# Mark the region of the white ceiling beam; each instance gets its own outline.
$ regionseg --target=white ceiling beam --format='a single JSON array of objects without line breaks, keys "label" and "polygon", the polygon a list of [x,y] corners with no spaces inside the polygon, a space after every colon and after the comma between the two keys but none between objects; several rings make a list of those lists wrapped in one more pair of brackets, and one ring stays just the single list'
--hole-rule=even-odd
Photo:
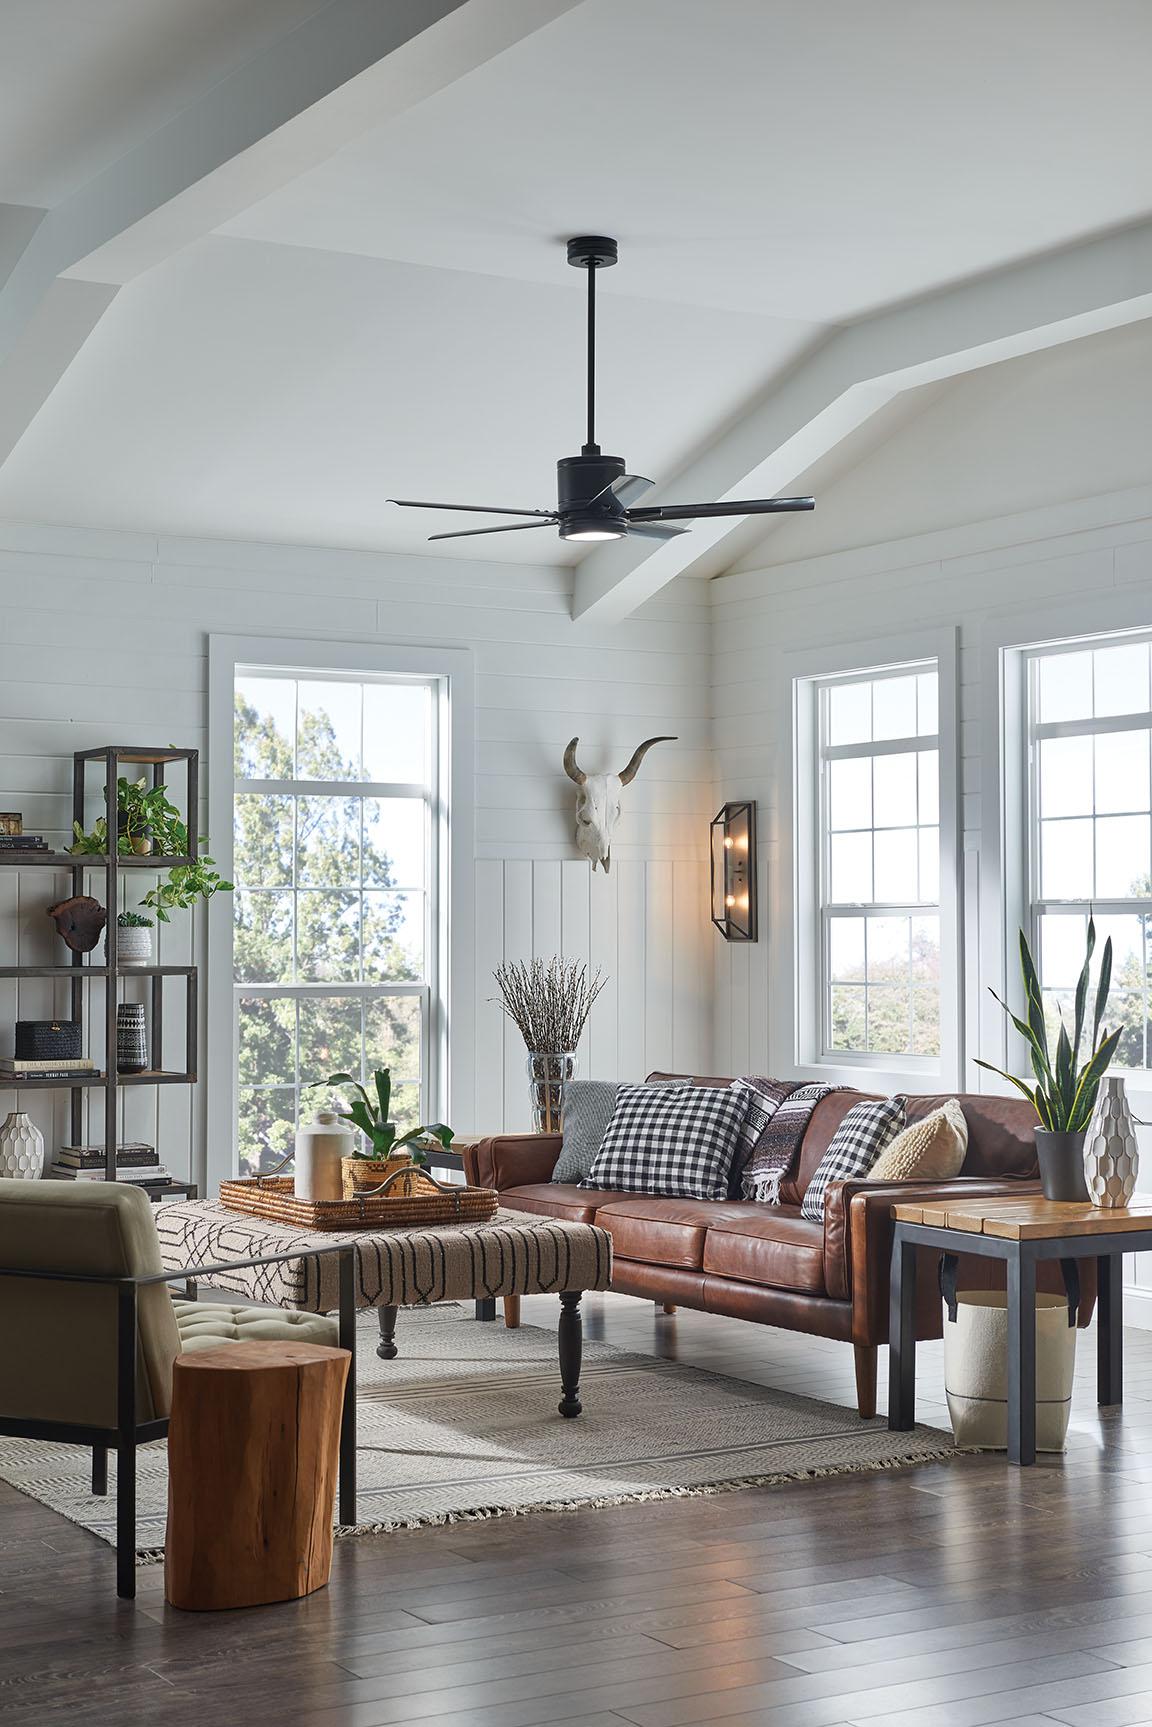
[{"label": "white ceiling beam", "polygon": [[[869,317],[832,335],[761,398],[748,413],[644,502],[704,502],[784,494],[802,473],[896,395],[925,384],[1152,316],[1152,226],[1151,222],[1050,253]],[[748,518],[701,518],[688,534],[660,544],[626,539],[596,551],[577,567],[572,616],[604,623],[624,619]]]},{"label": "white ceiling beam", "polygon": [[[333,0],[325,9],[222,81],[137,147],[48,212],[0,208],[0,376],[13,363],[23,376],[0,430],[0,461],[18,436],[18,405],[37,407],[88,333],[80,334],[85,313],[93,327],[119,286],[206,234],[362,134],[425,99],[572,8],[579,0]],[[34,363],[17,352],[26,339],[38,350]],[[76,292],[60,292],[61,277],[71,278]]]}]

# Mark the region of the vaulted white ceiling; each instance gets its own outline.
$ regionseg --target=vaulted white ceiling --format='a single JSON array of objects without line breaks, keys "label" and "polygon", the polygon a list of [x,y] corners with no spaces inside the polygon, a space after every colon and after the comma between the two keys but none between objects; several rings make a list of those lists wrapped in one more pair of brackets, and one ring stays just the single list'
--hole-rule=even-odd
[{"label": "vaulted white ceiling", "polygon": [[[356,135],[169,252],[121,289],[0,468],[0,515],[162,531],[414,550],[461,518],[406,514],[385,503],[391,494],[538,507],[552,502],[555,461],[582,441],[582,281],[564,264],[563,237],[588,230],[619,235],[622,262],[602,279],[600,441],[659,482],[706,451],[837,327],[1152,212],[1152,14],[1144,0],[920,0],[583,0],[377,125],[368,106]],[[111,0],[107,6],[15,0],[7,10],[0,88],[0,198],[50,208],[219,83],[324,9],[311,0]],[[559,562],[574,555],[549,531],[447,543],[461,555]]]}]

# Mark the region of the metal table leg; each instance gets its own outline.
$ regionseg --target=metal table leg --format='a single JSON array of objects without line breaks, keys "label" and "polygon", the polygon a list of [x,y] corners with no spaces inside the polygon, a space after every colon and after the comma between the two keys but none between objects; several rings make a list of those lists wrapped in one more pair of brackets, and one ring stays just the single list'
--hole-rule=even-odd
[{"label": "metal table leg", "polygon": [[1102,1405],[1121,1404],[1123,1395],[1122,1271],[1123,1259],[1122,1253],[1108,1253],[1097,1256],[1098,1294],[1097,1335],[1097,1402]]},{"label": "metal table leg", "polygon": [[1035,1464],[1036,1455],[1035,1415],[1036,1409],[1036,1264],[1031,1254],[1022,1252],[1020,1244],[1012,1242],[1007,1259],[1008,1335],[1008,1461],[1024,1466]]},{"label": "metal table leg", "polygon": [[894,1235],[890,1275],[889,1370],[889,1429],[899,1431],[911,1430],[915,1425],[915,1331],[914,1316],[916,1285],[916,1247],[905,1239],[898,1223]]}]

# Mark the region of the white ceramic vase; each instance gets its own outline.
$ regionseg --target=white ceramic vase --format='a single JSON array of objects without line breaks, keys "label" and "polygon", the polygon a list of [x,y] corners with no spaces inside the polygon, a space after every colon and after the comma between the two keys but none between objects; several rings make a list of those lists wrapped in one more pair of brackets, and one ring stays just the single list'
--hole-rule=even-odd
[{"label": "white ceramic vase", "polygon": [[1087,1134],[1084,1153],[1085,1177],[1091,1203],[1099,1209],[1120,1209],[1128,1206],[1135,1191],[1139,1165],[1139,1155],[1133,1120],[1125,1094],[1125,1081],[1122,1077],[1108,1076],[1101,1081],[1094,1113]]},{"label": "white ceramic vase", "polygon": [[295,1138],[295,1162],[294,1191],[297,1198],[314,1201],[340,1200],[343,1196],[342,1183],[342,1159],[351,1154],[352,1136],[336,1112],[319,1111],[313,1122],[298,1128]]},{"label": "white ceramic vase", "polygon": [[35,1179],[42,1177],[45,1163],[45,1138],[27,1114],[22,1112],[11,1112],[0,1127],[0,1177]]}]

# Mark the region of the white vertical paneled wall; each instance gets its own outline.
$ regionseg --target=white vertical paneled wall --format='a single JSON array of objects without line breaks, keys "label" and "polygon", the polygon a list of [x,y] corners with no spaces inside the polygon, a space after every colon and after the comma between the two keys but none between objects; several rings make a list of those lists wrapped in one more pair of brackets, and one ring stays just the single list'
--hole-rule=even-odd
[{"label": "white vertical paneled wall", "polygon": [[[998,645],[1152,626],[1152,488],[1142,488],[726,576],[712,582],[714,721],[718,798],[756,797],[761,819],[761,943],[750,949],[720,947],[716,957],[715,1037],[718,1072],[791,1071],[792,1025],[771,1022],[769,978],[780,930],[782,873],[791,869],[792,838],[779,821],[790,768],[786,722],[789,674],[802,654],[852,644],[861,667],[884,662],[892,641],[912,631],[944,625],[958,628],[962,840],[957,861],[962,917],[967,1083],[973,1090],[997,1085],[971,1063],[976,1054],[1000,1061],[1004,1050],[988,1046],[999,1030],[998,1010],[982,1011],[987,986],[1005,987],[996,930],[1002,896],[1001,860],[995,848],[1000,780]],[[1145,1190],[1152,1191],[1152,1133],[1144,1130]],[[1132,1275],[1143,1280],[1152,1324],[1152,1268],[1140,1266]],[[1152,1118],[1152,1097],[1135,1094],[1139,1114]]]},{"label": "white vertical paneled wall", "polygon": [[[706,982],[713,938],[706,912],[707,823],[713,807],[709,742],[709,609],[705,584],[682,580],[624,624],[599,629],[570,621],[570,569],[0,524],[0,808],[22,809],[27,827],[68,843],[72,750],[111,743],[158,743],[207,748],[207,636],[224,632],[470,648],[476,667],[475,1010],[474,1088],[451,1100],[452,1120],[460,1130],[527,1126],[529,1105],[522,1047],[492,999],[491,972],[500,959],[559,953],[588,959],[610,977],[580,1051],[582,1073],[634,1077],[655,1066],[705,1067],[711,1056],[711,1003]],[[679,742],[654,748],[628,791],[609,877],[578,860],[571,842],[573,788],[561,771],[564,744],[579,734],[581,761],[590,768],[622,766],[641,737],[675,733]],[[43,910],[68,884],[45,871],[0,871],[0,964],[62,962],[61,947]],[[202,1100],[182,1087],[127,1092],[125,1131],[157,1140],[176,1172],[203,1172]],[[67,1011],[67,990],[44,982],[0,980],[0,1052],[9,1051],[13,1020]],[[177,916],[161,934],[163,960],[204,959],[203,913]],[[67,1131],[64,1095],[21,1096],[54,1145]],[[226,1011],[227,980],[208,978],[204,1013]],[[181,1035],[173,989],[169,1031]]]}]

